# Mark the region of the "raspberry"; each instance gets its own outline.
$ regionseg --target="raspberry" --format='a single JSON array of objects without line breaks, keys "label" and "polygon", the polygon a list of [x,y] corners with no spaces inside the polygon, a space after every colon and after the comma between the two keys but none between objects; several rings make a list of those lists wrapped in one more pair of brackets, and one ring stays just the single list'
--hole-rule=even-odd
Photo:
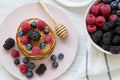
[{"label": "raspberry", "polygon": [[102,14],[103,17],[108,18],[110,18],[108,17],[112,14],[109,13],[107,14]]},{"label": "raspberry", "polygon": [[14,58],[20,57],[19,56],[19,51],[15,49],[14,48],[11,52],[11,56]]},{"label": "raspberry", "polygon": [[23,32],[27,32],[26,33],[31,30],[31,27],[29,23],[25,22],[21,25]]},{"label": "raspberry", "polygon": [[48,44],[52,41],[52,39],[51,35],[45,35],[44,40],[45,43]]},{"label": "raspberry", "polygon": [[106,21],[104,17],[102,16],[98,16],[96,19],[96,25],[102,27],[105,23]]},{"label": "raspberry", "polygon": [[110,14],[111,13],[111,9],[110,5],[106,4],[105,4],[101,6],[100,10],[103,16],[104,15],[105,16]]},{"label": "raspberry", "polygon": [[20,40],[21,44],[26,45],[29,41],[28,37],[26,36],[22,36],[24,37],[20,37]]},{"label": "raspberry", "polygon": [[87,25],[87,29],[89,33],[93,33],[96,32],[97,29],[95,25]]},{"label": "raspberry", "polygon": [[38,56],[41,52],[41,49],[38,47],[33,47],[32,50],[32,52],[34,56]]},{"label": "raspberry", "polygon": [[104,3],[100,3],[98,4],[100,7],[104,5]]},{"label": "raspberry", "polygon": [[120,46],[113,46],[110,48],[110,52],[113,54],[117,54],[120,53]]},{"label": "raspberry", "polygon": [[115,14],[111,14],[113,15],[110,15],[109,20],[112,21],[117,21],[115,20],[119,17]]},{"label": "raspberry", "polygon": [[100,10],[100,5],[96,5],[91,7],[91,12],[96,16],[99,14]]},{"label": "raspberry", "polygon": [[37,22],[37,27],[39,30],[43,30],[45,28],[46,24],[44,21],[41,20]]},{"label": "raspberry", "polygon": [[111,42],[112,36],[111,32],[108,32],[104,33],[102,41],[104,44],[109,45]]},{"label": "raspberry", "polygon": [[96,43],[98,43],[102,40],[103,32],[102,31],[98,31],[96,32],[91,35],[92,40]]},{"label": "raspberry", "polygon": [[26,73],[28,70],[28,66],[25,64],[20,65],[20,69],[19,67],[21,73]]},{"label": "raspberry", "polygon": [[88,24],[90,25],[95,24],[95,16],[93,14],[89,14],[87,17],[87,21],[86,19],[87,23]]}]

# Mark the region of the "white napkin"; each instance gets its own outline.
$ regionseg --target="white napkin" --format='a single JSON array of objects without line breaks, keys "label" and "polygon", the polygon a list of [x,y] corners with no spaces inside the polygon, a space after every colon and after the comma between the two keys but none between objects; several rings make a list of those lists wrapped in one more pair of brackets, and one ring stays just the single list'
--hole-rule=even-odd
[{"label": "white napkin", "polygon": [[86,50],[86,56],[82,62],[81,67],[81,69],[80,67],[77,73],[73,78],[72,80],[120,80],[120,56],[107,55],[107,54],[101,52],[97,49],[89,42],[88,43],[88,48]]}]

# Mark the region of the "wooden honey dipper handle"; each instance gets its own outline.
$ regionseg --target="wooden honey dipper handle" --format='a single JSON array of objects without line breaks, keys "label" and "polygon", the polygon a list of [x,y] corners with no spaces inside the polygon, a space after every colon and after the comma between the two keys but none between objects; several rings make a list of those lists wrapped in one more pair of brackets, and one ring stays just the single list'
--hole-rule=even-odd
[{"label": "wooden honey dipper handle", "polygon": [[43,0],[38,0],[39,3],[44,10],[47,14],[54,24],[54,25],[58,25],[58,24],[55,20],[54,18],[48,10],[42,1]]},{"label": "wooden honey dipper handle", "polygon": [[48,11],[47,7],[43,4],[41,0],[38,0],[39,3],[43,9],[47,14],[54,24],[55,26],[55,30],[58,36],[62,39],[64,39],[68,37],[68,32],[65,26],[61,24],[58,24],[53,17],[49,11]]}]

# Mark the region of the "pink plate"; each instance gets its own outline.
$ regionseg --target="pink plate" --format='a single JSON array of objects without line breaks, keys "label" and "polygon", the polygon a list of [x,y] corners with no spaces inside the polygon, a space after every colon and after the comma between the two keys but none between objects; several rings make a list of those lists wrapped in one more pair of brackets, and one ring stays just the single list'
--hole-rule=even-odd
[{"label": "pink plate", "polygon": [[[77,43],[77,33],[75,29],[74,28],[71,23],[72,23],[65,13],[59,9],[51,5],[46,4],[46,5],[51,12],[54,16],[56,20],[60,23],[64,24],[67,28],[69,33],[69,37],[64,41],[63,41],[57,36],[56,35],[57,41],[56,46],[52,54],[58,55],[60,53],[64,53],[64,57],[65,56],[63,60],[56,60],[60,63],[59,64],[58,68],[55,69],[51,67],[52,62],[49,56],[47,59],[43,60],[31,60],[32,63],[33,61],[36,65],[36,68],[33,70],[34,74],[34,76],[30,79],[35,80],[39,80],[37,79],[44,80],[51,80],[55,79],[65,72],[70,66],[72,63],[76,55],[78,41]],[[7,16],[0,27],[0,45],[0,60],[3,65],[7,71],[17,78],[21,80],[27,80],[26,76],[20,73],[19,68],[19,66],[14,65],[14,60],[10,55],[10,51],[8,51],[4,50],[2,45],[3,45],[5,40],[9,37],[11,37],[15,39],[16,32],[18,27],[23,20],[31,18],[39,18],[45,21],[51,26],[53,26],[52,22],[50,20],[46,15],[38,3],[31,3],[33,4],[28,4],[20,7],[15,10]],[[47,68],[47,70],[43,75],[39,75],[35,74],[35,71],[41,63],[42,63],[46,64]],[[20,60],[25,56],[23,56],[21,53]],[[18,49],[16,45],[15,46],[14,48]],[[21,63],[22,65],[22,60]]]}]

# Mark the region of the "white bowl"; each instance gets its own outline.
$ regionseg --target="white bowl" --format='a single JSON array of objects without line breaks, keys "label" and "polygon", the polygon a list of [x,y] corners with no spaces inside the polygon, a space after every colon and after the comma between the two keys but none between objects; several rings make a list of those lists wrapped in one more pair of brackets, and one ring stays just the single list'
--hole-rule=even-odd
[{"label": "white bowl", "polygon": [[83,7],[91,3],[93,0],[79,0],[75,1],[69,0],[54,0],[56,1],[64,6],[69,7]]},{"label": "white bowl", "polygon": [[[105,50],[95,43],[91,38],[87,30],[87,28],[85,25],[86,28],[85,27],[87,35],[87,36],[90,41],[92,44],[94,46],[99,50],[104,53],[112,55],[120,55],[118,54],[113,54],[110,52]],[[90,5],[87,10],[86,12],[84,22],[85,20],[85,24],[86,26],[86,20],[87,16],[89,13],[91,6],[92,6],[99,2],[101,0],[94,0]]]}]

